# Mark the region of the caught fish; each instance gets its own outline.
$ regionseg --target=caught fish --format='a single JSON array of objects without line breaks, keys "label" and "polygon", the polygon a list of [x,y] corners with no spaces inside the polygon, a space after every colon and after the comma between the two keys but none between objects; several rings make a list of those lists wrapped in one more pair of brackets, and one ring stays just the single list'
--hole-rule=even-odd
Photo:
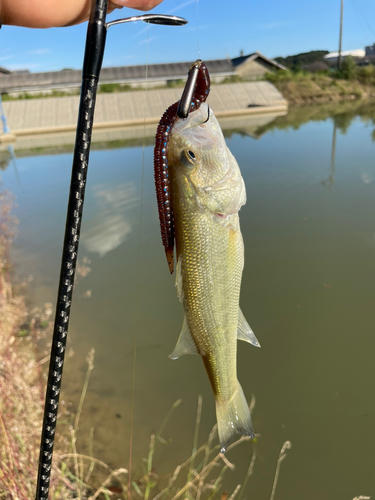
[{"label": "caught fish", "polygon": [[197,354],[201,356],[211,384],[215,398],[219,439],[223,453],[236,435],[254,436],[249,408],[237,376],[237,338],[259,347],[259,343],[239,308],[240,287],[244,262],[244,247],[240,228],[238,212],[246,201],[245,186],[237,162],[226,145],[219,123],[205,101],[209,91],[209,77],[205,64],[198,60],[192,68],[198,68],[198,76],[187,119],[181,119],[177,117],[178,102],[171,106],[164,115],[159,125],[155,150],[155,175],[163,240],[170,271],[173,272],[173,248],[175,239],[177,252],[176,282],[178,298],[183,304],[185,313],[182,329],[176,346],[170,358],[175,359],[185,354]]}]

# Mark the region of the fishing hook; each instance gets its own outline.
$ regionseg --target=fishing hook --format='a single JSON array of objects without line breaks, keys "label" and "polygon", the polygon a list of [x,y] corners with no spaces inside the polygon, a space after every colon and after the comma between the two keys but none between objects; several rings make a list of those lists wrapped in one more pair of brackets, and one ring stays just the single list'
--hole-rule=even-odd
[{"label": "fishing hook", "polygon": [[196,128],[194,127],[201,126],[203,124],[207,123],[209,121],[210,115],[210,109],[208,104],[208,115],[206,119],[202,122],[196,124],[191,127],[192,128]]},{"label": "fishing hook", "polygon": [[207,119],[203,122],[201,123],[203,124],[208,122],[210,117],[210,108],[208,104],[208,114]]}]

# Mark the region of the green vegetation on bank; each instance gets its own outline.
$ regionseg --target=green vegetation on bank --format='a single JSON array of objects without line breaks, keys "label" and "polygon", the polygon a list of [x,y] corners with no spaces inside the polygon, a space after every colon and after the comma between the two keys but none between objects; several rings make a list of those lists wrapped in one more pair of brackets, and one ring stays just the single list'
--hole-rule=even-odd
[{"label": "green vegetation on bank", "polygon": [[313,63],[320,62],[324,62],[324,56],[329,53],[327,50],[316,50],[305,53],[301,53],[285,57],[278,57],[274,58],[274,60],[290,69],[294,70]]},{"label": "green vegetation on bank", "polygon": [[301,104],[311,102],[322,102],[344,100],[351,100],[359,98],[375,97],[375,66],[371,65],[361,67],[357,66],[351,57],[346,57],[340,71],[334,69],[312,73],[301,70],[289,70],[266,74],[266,79],[274,84],[287,100],[292,104]]},{"label": "green vegetation on bank", "polygon": [[74,95],[79,95],[80,92],[78,88],[68,92],[64,91],[54,90],[50,92],[31,93],[25,92],[20,92],[17,96],[13,96],[6,93],[1,94],[2,101],[7,101],[22,100],[46,98],[51,97],[66,97]]},{"label": "green vegetation on bank", "polygon": [[[80,91],[79,88],[68,91],[55,90],[48,92],[37,92],[33,93],[27,92],[22,92],[16,95],[10,95],[6,93],[2,94],[1,97],[3,101],[9,101],[47,98],[52,97],[67,97],[75,95],[79,95]],[[116,83],[106,83],[104,84],[100,84],[98,88],[98,93],[134,92],[135,91],[145,90],[145,86],[132,86],[128,84]],[[182,79],[175,80],[170,80],[165,84],[154,86],[150,86],[149,89],[156,90],[156,89],[177,88],[183,88],[186,82]],[[243,78],[237,75],[232,75],[225,78],[220,82],[218,84],[236,83],[245,81]]]},{"label": "green vegetation on bank", "polygon": [[277,117],[277,119],[266,125],[259,127],[256,132],[256,137],[261,137],[266,133],[273,130],[286,130],[291,129],[296,130],[308,122],[315,122],[331,120],[341,134],[345,134],[354,120],[360,120],[373,128],[372,134],[372,138],[375,143],[375,101],[370,101],[357,100],[353,101],[330,102],[317,105],[315,104],[310,104],[303,106],[295,106],[291,107],[286,115]]},{"label": "green vegetation on bank", "polygon": [[[15,96],[4,93],[1,97],[3,101],[9,101],[31,99],[36,99],[54,97],[69,97],[73,95],[79,95],[81,89],[77,88],[67,91],[59,90],[55,90],[47,92],[22,92]],[[128,84],[116,83],[105,83],[98,86],[98,93],[105,93],[128,92],[144,90],[145,86],[133,86]],[[184,87],[185,81],[181,79],[167,81],[165,85],[156,86],[151,89],[174,88]],[[236,79],[232,81],[240,81]]]}]

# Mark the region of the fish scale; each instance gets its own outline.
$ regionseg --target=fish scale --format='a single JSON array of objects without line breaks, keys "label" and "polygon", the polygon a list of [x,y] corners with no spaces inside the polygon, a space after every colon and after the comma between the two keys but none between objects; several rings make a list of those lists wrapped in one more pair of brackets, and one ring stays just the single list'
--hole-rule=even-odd
[{"label": "fish scale", "polygon": [[211,110],[209,115],[207,104],[202,104],[199,110],[191,113],[186,120],[176,120],[170,134],[168,154],[177,256],[176,280],[178,295],[183,304],[185,316],[180,337],[171,358],[175,359],[184,354],[193,353],[201,355],[215,396],[219,436],[222,452],[237,433],[253,436],[250,412],[243,392],[237,378],[237,337],[259,346],[254,335],[239,309],[239,299],[244,260],[244,250],[239,221],[238,211],[246,201],[244,183],[237,163],[227,147],[219,125]]},{"label": "fish scale", "polygon": [[[186,221],[184,234],[180,234],[178,224],[176,228],[177,253],[184,256],[181,265],[182,278],[184,285],[184,308],[187,312],[188,322],[199,352],[202,356],[207,358],[207,362],[204,360],[215,395],[219,398],[228,397],[232,392],[237,383],[236,362],[237,340],[237,324],[239,301],[239,292],[242,270],[240,262],[243,254],[235,241],[230,246],[229,229],[218,225],[211,216],[192,214],[188,209],[176,212],[176,220]],[[226,259],[225,254],[231,254],[231,259]],[[226,370],[219,370],[222,365],[226,366]],[[238,235],[232,235],[232,241]],[[231,249],[237,245],[237,249]]]}]

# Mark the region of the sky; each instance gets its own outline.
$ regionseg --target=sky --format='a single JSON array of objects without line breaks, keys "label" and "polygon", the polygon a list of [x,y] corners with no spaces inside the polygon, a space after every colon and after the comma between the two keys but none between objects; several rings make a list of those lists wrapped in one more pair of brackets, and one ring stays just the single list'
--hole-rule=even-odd
[{"label": "sky", "polygon": [[[150,25],[140,22],[114,26],[109,28],[103,66],[118,66],[169,62],[217,59],[239,56],[241,49],[246,54],[258,51],[271,58],[316,50],[338,51],[340,0],[315,0],[311,2],[304,0],[164,0],[152,13],[180,15],[190,21],[185,27],[177,27]],[[28,69],[34,72],[59,70],[65,68],[81,69],[82,64],[87,24],[66,28],[57,28],[44,30],[5,26],[0,31],[0,65],[9,69]],[[359,49],[375,43],[375,2],[371,0],[344,0],[343,50]],[[125,7],[110,14],[106,20],[112,20],[141,13]]]}]

